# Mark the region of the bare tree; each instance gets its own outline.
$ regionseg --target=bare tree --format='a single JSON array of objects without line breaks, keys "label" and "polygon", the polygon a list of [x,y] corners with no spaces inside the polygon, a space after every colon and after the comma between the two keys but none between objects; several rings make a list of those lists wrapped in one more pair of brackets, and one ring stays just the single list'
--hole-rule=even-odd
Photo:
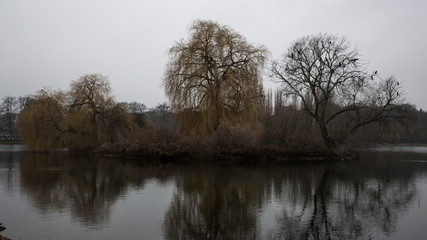
[{"label": "bare tree", "polygon": [[19,106],[18,99],[15,97],[8,96],[4,98],[0,107],[0,112],[3,118],[8,132],[11,137],[16,131],[16,122],[19,111]]},{"label": "bare tree", "polygon": [[137,126],[139,127],[143,127],[147,126],[147,120],[145,114],[147,110],[147,108],[145,104],[136,102],[134,101],[135,102],[125,103],[121,103],[126,109],[129,114],[133,115],[134,120]]},{"label": "bare tree", "polygon": [[155,107],[150,109],[146,112],[147,120],[151,123],[153,127],[158,128],[166,128],[171,130],[175,130],[174,114],[171,110],[170,106],[165,102],[159,104]]},{"label": "bare tree", "polygon": [[[282,83],[285,96],[293,96],[300,100],[303,110],[308,112],[317,124],[326,145],[332,149],[340,143],[344,142],[348,135],[368,124],[375,122],[380,122],[386,124],[388,120],[404,118],[400,111],[406,107],[402,103],[400,84],[392,77],[382,80],[375,71],[370,75],[360,59],[357,49],[351,49],[349,42],[344,38],[326,34],[320,34],[315,36],[308,36],[301,38],[294,42],[280,61],[273,61],[271,69],[271,78],[275,81]],[[338,126],[340,130],[331,134],[332,130]]]},{"label": "bare tree", "polygon": [[135,114],[143,114],[147,109],[146,105],[142,103],[140,103],[133,101],[135,102],[125,103],[125,104],[129,112]]},{"label": "bare tree", "polygon": [[261,70],[266,60],[267,51],[264,46],[256,47],[246,41],[244,37],[234,31],[227,26],[222,26],[215,22],[196,20],[190,30],[190,38],[176,43],[169,51],[170,59],[166,69],[163,81],[166,93],[170,100],[172,109],[180,116],[179,121],[191,121],[191,124],[180,124],[195,129],[200,124],[200,132],[209,132],[217,129],[220,124],[236,121],[245,122],[248,118],[255,118],[262,99],[262,87]]},{"label": "bare tree", "polygon": [[19,110],[22,111],[27,109],[28,107],[29,102],[31,101],[31,97],[29,96],[22,96],[18,98],[19,106]]}]

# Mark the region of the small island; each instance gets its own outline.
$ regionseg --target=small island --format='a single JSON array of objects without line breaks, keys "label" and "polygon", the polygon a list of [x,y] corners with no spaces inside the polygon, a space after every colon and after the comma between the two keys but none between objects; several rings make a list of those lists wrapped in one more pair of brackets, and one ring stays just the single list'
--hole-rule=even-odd
[{"label": "small island", "polygon": [[[426,138],[426,132],[417,132],[416,127],[426,123],[416,119],[425,118],[426,113],[403,101],[401,90],[401,85],[394,77],[382,78],[377,70],[369,73],[357,50],[350,47],[350,42],[343,37],[329,34],[309,35],[296,40],[280,59],[274,60],[267,66],[269,53],[265,46],[251,44],[241,35],[229,27],[212,21],[195,20],[191,28],[189,38],[177,42],[169,51],[170,58],[164,74],[163,83],[169,102],[148,110],[144,104],[135,102],[116,102],[108,78],[100,74],[87,74],[72,82],[68,91],[43,89],[31,96],[18,98],[5,98],[4,103],[7,113],[4,118],[9,127],[7,134],[15,134],[19,129],[19,135],[31,151],[54,151],[60,149],[77,152],[90,152],[99,155],[132,158],[140,161],[241,163],[316,160],[338,160],[358,158],[352,148],[372,143],[404,141],[410,139],[423,142]],[[266,71],[270,80],[281,84],[281,88],[265,90],[262,83]]]}]

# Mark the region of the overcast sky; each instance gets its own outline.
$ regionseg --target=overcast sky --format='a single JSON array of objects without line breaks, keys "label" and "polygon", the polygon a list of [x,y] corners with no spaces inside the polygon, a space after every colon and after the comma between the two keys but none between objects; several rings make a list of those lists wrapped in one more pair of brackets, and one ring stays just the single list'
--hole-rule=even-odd
[{"label": "overcast sky", "polygon": [[[419,108],[427,109],[427,79],[425,75],[427,67],[427,0],[310,0],[264,0],[260,1],[236,0],[162,0],[155,1],[127,0],[0,0],[0,97],[29,95],[43,88],[68,90],[71,81],[89,73],[100,73],[109,77],[117,101],[137,101],[152,107],[166,100],[161,80],[168,58],[167,51],[175,42],[188,37],[188,31],[194,19],[213,20],[223,25],[227,25],[244,36],[248,42],[267,46],[273,58],[279,58],[296,39],[310,34],[329,33],[345,36],[359,50],[362,59],[368,63],[370,70],[377,70],[382,77],[394,75],[402,85],[407,101],[414,104]],[[265,86],[274,85],[265,79]]]}]

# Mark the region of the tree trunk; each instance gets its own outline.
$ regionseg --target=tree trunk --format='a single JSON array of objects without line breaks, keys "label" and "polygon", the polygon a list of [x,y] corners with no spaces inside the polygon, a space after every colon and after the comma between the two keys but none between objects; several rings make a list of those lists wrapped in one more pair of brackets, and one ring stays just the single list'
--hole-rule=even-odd
[{"label": "tree trunk", "polygon": [[214,97],[214,114],[213,129],[215,132],[218,128],[220,124],[222,115],[222,108],[221,89],[221,83],[219,79],[216,83]]},{"label": "tree trunk", "polygon": [[324,142],[329,149],[334,149],[337,145],[336,141],[332,138],[329,135],[327,128],[325,124],[317,122],[320,129],[322,137],[324,141]]}]

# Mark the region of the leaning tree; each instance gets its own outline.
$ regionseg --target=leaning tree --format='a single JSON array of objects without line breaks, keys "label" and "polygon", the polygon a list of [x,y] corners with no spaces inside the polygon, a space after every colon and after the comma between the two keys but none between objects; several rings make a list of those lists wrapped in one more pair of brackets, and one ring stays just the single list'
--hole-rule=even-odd
[{"label": "leaning tree", "polygon": [[[369,73],[359,55],[357,49],[351,48],[350,43],[345,38],[327,34],[320,34],[313,36],[306,36],[295,41],[279,61],[273,61],[270,71],[270,75],[273,80],[281,83],[285,97],[292,96],[298,98],[303,110],[307,111],[319,128],[320,132],[325,143],[328,147],[333,148],[344,142],[347,137],[362,127],[375,122],[385,124],[394,119],[400,120],[405,117],[402,111],[405,107],[402,103],[401,90],[399,83],[392,77],[385,79],[380,78],[376,71]],[[337,128],[341,129],[334,132]]]},{"label": "leaning tree", "polygon": [[238,123],[242,124],[253,122],[261,113],[260,108],[262,101],[262,81],[261,72],[266,60],[267,51],[265,47],[249,44],[245,38],[227,26],[222,26],[215,22],[198,20],[191,26],[189,39],[178,42],[169,50],[170,59],[165,72],[163,82],[165,86],[165,91],[171,103],[171,108],[175,111],[179,127],[184,131],[197,134],[215,131],[220,125]]}]

